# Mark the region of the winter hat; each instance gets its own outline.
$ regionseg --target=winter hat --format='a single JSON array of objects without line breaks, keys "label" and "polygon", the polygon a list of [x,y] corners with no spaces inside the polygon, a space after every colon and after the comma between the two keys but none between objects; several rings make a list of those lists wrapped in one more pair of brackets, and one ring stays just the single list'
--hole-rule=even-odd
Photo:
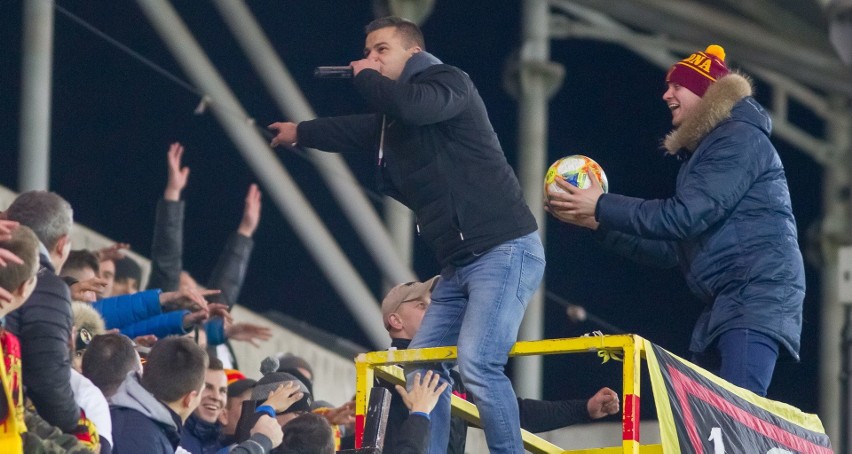
[{"label": "winter hat", "polygon": [[305,385],[294,376],[290,374],[282,372],[273,372],[265,375],[257,382],[252,390],[251,399],[260,402],[264,401],[268,398],[269,394],[280,386],[288,382],[295,381],[299,384],[299,391],[304,394],[303,398],[298,401],[289,407],[284,413],[290,413],[296,411],[306,412],[310,411],[313,399],[311,394]]},{"label": "winter hat", "polygon": [[703,97],[708,87],[719,78],[728,74],[729,70],[725,63],[725,51],[721,46],[712,44],[702,52],[695,52],[688,57],[674,64],[669,71],[666,77],[666,82],[678,84],[688,89],[698,96]]},{"label": "winter hat", "polygon": [[225,368],[224,371],[225,371],[228,385],[229,385],[239,380],[243,380],[247,378],[240,370],[234,369]]}]

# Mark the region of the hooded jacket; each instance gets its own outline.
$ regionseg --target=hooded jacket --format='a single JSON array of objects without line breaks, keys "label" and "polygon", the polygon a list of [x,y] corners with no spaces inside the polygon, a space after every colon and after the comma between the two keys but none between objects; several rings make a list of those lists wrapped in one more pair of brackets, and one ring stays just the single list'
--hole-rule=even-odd
[{"label": "hooded jacket", "polygon": [[690,350],[702,352],[723,332],[737,328],[753,329],[774,338],[797,360],[799,352],[805,284],[803,261],[797,242],[797,232],[784,170],[776,150],[770,141],[771,121],[766,111],[753,99],[751,82],[737,74],[729,74],[711,85],[696,108],[663,142],[667,152],[684,159],[677,177],[675,196],[661,200],[647,200],[612,194],[602,194],[595,211],[600,225],[598,232],[606,245],[631,258],[665,267],[679,266],[691,290],[706,306],[693,331]]},{"label": "hooded jacket", "polygon": [[414,211],[420,234],[433,249],[442,266],[467,264],[492,247],[536,231],[536,223],[523,198],[519,183],[502,150],[478,91],[467,74],[425,52],[419,52],[410,57],[399,79],[392,80],[371,69],[362,70],[354,79],[355,88],[378,114],[369,114],[317,119],[299,123],[297,133],[300,145],[331,151],[372,153],[376,156],[382,190]]},{"label": "hooded jacket", "polygon": [[185,421],[180,443],[181,447],[193,454],[212,454],[218,452],[224,445],[220,440],[221,430],[221,426],[218,422],[210,423],[203,420],[194,413]]},{"label": "hooded jacket", "polygon": [[131,372],[110,400],[110,413],[112,420],[112,432],[114,444],[113,453],[120,454],[136,453],[141,454],[170,454],[175,452],[181,437],[181,421],[179,416],[156,398],[142,386],[136,373]]}]

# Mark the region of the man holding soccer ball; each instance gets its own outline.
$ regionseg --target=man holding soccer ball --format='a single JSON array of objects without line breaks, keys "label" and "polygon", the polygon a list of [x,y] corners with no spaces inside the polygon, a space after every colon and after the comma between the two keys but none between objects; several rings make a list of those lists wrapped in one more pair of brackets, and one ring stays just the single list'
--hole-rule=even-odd
[{"label": "man holding soccer ball", "polygon": [[[457,345],[459,369],[469,391],[476,396],[490,453],[523,453],[517,402],[511,383],[503,371],[530,298],[540,285],[545,265],[544,255],[535,220],[524,200],[515,174],[508,164],[487,115],[483,100],[467,74],[426,52],[422,33],[414,22],[388,16],[368,24],[364,59],[352,62],[354,86],[377,113],[318,119],[299,123],[279,122],[269,126],[277,133],[271,145],[299,145],[332,151],[368,153],[377,163],[384,191],[412,209],[416,215],[419,235],[432,247],[442,268],[440,280],[432,292],[431,304],[409,348]],[[445,453],[449,437],[450,391],[448,387],[432,414],[430,453]],[[448,381],[447,365],[435,365],[444,381]],[[407,370],[409,378],[417,371]]]},{"label": "man holding soccer ball", "polygon": [[672,66],[666,77],[668,89],[662,96],[672,113],[673,130],[664,141],[666,151],[682,160],[674,197],[661,200],[646,200],[614,194],[604,194],[594,177],[588,189],[579,189],[558,178],[557,183],[565,192],[548,191],[547,210],[559,220],[596,230],[595,235],[608,247],[630,257],[653,261],[662,267],[680,267],[692,291],[706,306],[694,328],[690,345],[694,362],[735,384],[765,397],[780,351],[786,351],[798,361],[805,283],[803,263],[797,240],[797,232],[783,165],[769,138],[771,123],[768,113],[751,97],[753,90],[750,80],[727,69],[723,48],[713,44],[703,52],[697,52]]}]

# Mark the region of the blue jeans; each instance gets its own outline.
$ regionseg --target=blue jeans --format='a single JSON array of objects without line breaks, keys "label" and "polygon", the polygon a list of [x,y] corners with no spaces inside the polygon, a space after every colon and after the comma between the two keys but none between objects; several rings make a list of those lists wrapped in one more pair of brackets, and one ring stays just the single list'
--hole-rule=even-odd
[{"label": "blue jeans", "polygon": [[761,396],[766,396],[771,380],[779,353],[779,346],[778,342],[766,335],[754,330],[741,328],[727,331],[721,334],[716,340],[713,346],[705,352],[693,354],[694,363],[714,373],[733,384],[749,390]]},{"label": "blue jeans", "polygon": [[[480,414],[490,452],[523,454],[524,450],[521,437],[517,401],[511,382],[504,372],[509,352],[516,340],[519,327],[529,300],[540,285],[545,266],[544,252],[538,232],[503,243],[489,250],[470,264],[461,267],[447,266],[442,270],[441,277],[431,296],[431,304],[425,315],[420,328],[410,345],[409,349],[454,345],[458,347],[458,362],[461,375],[468,392],[473,395]],[[431,415],[431,438],[428,453],[447,453],[450,425],[450,390],[448,386]],[[448,370],[451,363],[418,365],[406,370],[410,384],[415,372],[424,372],[423,367],[431,368],[441,374],[443,381],[450,381]]]}]

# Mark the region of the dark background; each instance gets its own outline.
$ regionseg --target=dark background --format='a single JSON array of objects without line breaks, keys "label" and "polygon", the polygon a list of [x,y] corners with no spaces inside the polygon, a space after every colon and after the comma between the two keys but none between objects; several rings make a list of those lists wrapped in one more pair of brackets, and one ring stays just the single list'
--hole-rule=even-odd
[{"label": "dark background", "polygon": [[[222,243],[239,223],[245,191],[255,178],[212,115],[193,115],[199,98],[56,12],[55,25],[50,187],[72,203],[76,221],[117,240],[128,242],[141,254],[149,254],[155,202],[161,197],[166,178],[166,153],[169,143],[180,140],[186,147],[184,162],[192,170],[186,191],[185,267],[203,283],[213,266]],[[678,162],[659,151],[659,140],[670,128],[670,114],[661,100],[664,72],[620,47],[596,42],[553,40],[551,59],[566,66],[565,82],[550,104],[549,162],[575,152],[592,156],[607,170],[611,191],[649,199],[672,196]],[[700,309],[677,271],[652,269],[628,262],[601,249],[585,231],[548,219],[546,289],[627,331],[637,333],[686,358],[690,331]],[[347,81],[313,80],[311,74],[316,65],[344,65],[362,55],[364,25],[374,17],[370,1],[298,0],[288,1],[254,0],[247,2],[319,116],[364,112],[366,107]],[[502,87],[502,69],[520,42],[520,2],[439,1],[423,27],[428,50],[446,62],[464,68],[477,84],[511,164],[517,164],[517,103]],[[270,200],[265,197],[261,223],[255,236],[256,246],[240,303],[256,311],[274,309],[365,346],[370,343]],[[224,78],[259,126],[283,119],[211,3],[181,0],[173,3]],[[17,189],[21,43],[21,1],[3,0],[0,16],[0,184]],[[188,80],[134,2],[61,1],[57,3],[184,80]],[[801,363],[781,361],[768,395],[814,413],[817,409],[818,333],[820,287],[818,270],[808,265]],[[297,155],[279,150],[280,158],[378,298],[383,294],[377,268],[355,238],[313,166]],[[588,395],[602,385],[620,386],[621,363],[601,363],[595,355],[546,356],[544,392],[548,399]],[[786,168],[804,252],[804,231],[819,218],[821,170],[817,164],[776,137],[774,141]],[[547,300],[545,338],[569,337],[600,329],[592,324],[571,324],[559,303]],[[415,270],[423,279],[438,273],[438,267],[426,245],[416,240]],[[372,160],[362,157],[346,158],[363,187],[374,190]],[[643,416],[652,414],[649,381],[643,381]],[[804,126],[821,135],[818,122],[803,118]],[[765,101],[771,93],[758,84],[758,100]],[[736,55],[729,55],[729,64],[737,66]]]}]

